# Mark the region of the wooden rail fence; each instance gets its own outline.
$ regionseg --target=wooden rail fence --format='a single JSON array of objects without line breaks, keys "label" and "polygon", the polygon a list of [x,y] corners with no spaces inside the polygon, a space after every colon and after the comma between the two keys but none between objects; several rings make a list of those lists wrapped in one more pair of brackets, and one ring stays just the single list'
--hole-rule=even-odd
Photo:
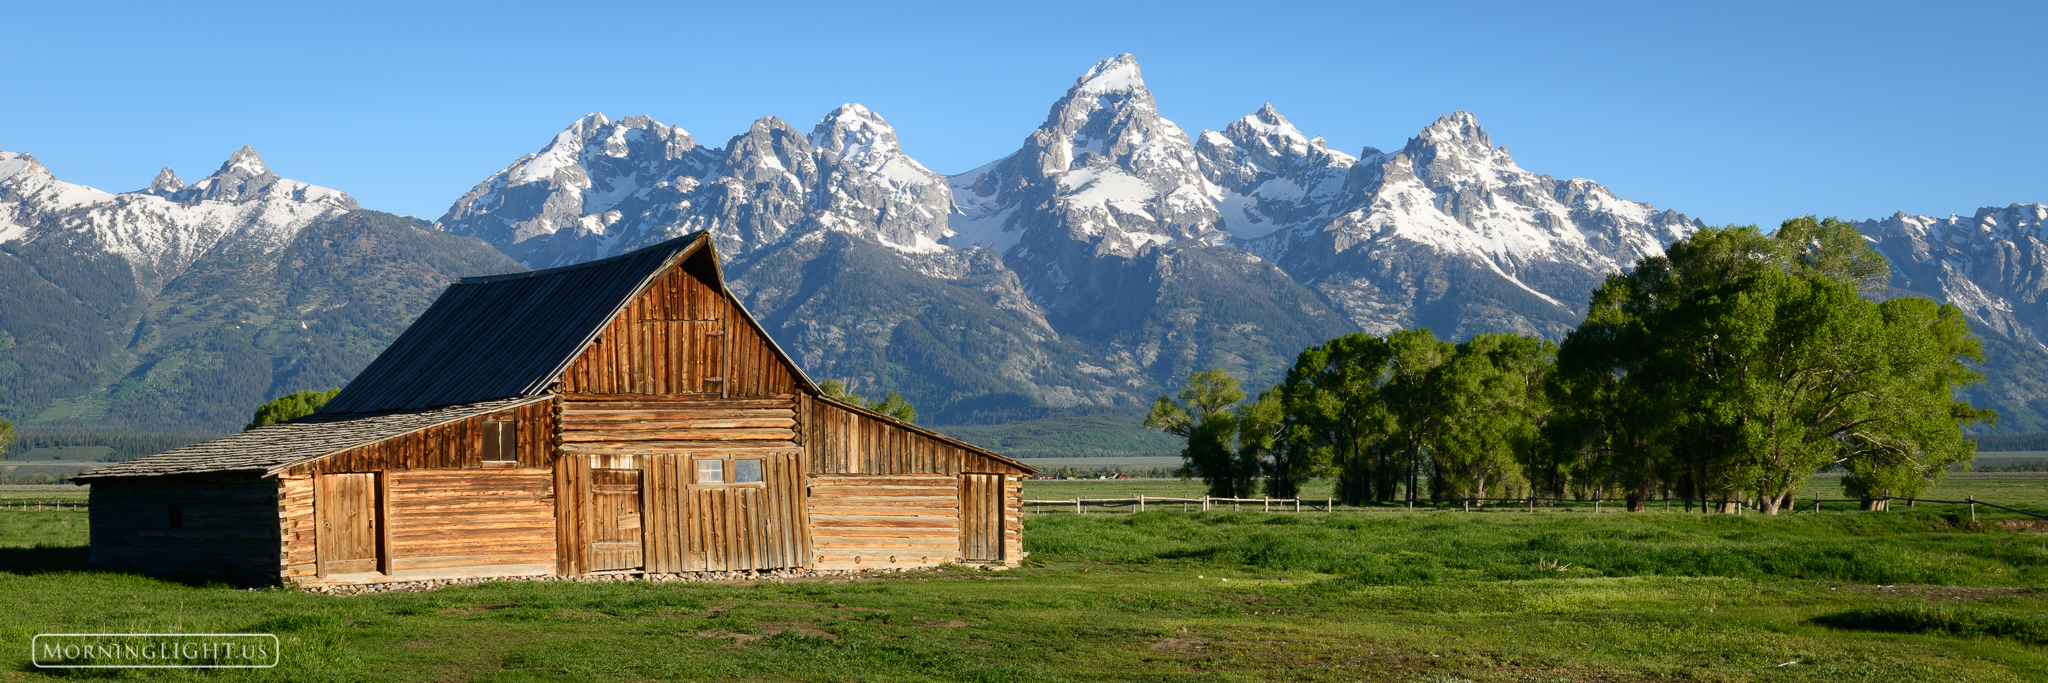
[{"label": "wooden rail fence", "polygon": [[72,510],[88,510],[88,504],[83,501],[66,501],[58,502],[36,501],[9,501],[0,503],[0,511],[49,511]]},{"label": "wooden rail fence", "polygon": [[[1075,498],[1064,500],[1029,499],[1022,501],[1027,514],[1046,514],[1064,512],[1087,514],[1091,507],[1102,512],[1145,512],[1151,509],[1188,512],[1213,510],[1227,505],[1235,512],[1250,504],[1257,504],[1260,512],[1289,512],[1302,513],[1305,504],[1309,511],[1329,512],[1338,508],[1333,499],[1327,499],[1320,505],[1298,499],[1200,497],[1196,498],[1156,497],[1139,495],[1131,498]],[[1545,506],[1590,505],[1594,513],[1602,512],[1602,503],[1611,505],[1615,500],[1595,498],[1582,500],[1530,496],[1522,498],[1483,498],[1475,497],[1406,502],[1404,506],[1375,507],[1359,506],[1353,509],[1364,511],[1379,510],[1413,511],[1418,507],[1440,510],[1457,508],[1469,512],[1488,502],[1526,505],[1526,512],[1535,513],[1539,503],[1552,504]],[[1876,511],[1889,511],[1890,501],[1903,500],[1913,503],[1968,506],[1972,520],[1977,519],[1977,506],[1981,505],[2039,519],[2048,519],[2047,515],[1977,500],[1972,496],[1962,501],[1884,497],[1856,499],[1811,499],[1780,509],[1783,513],[1820,512],[1822,503],[1857,503],[1860,508]],[[1763,510],[1762,504],[1757,500],[1665,498],[1640,500],[1646,509],[1653,504],[1661,504],[1664,512],[1672,512],[1672,503],[1699,503],[1698,511],[1704,513],[1710,504],[1733,508],[1738,515],[1750,510]],[[1884,502],[1883,510],[1873,509],[1878,502]]]}]

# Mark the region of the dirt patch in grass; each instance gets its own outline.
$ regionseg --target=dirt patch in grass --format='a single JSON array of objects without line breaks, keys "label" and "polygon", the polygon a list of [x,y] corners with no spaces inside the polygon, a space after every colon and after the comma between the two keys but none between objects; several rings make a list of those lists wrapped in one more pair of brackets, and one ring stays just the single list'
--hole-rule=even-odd
[{"label": "dirt patch in grass", "polygon": [[395,647],[404,648],[430,648],[439,647],[439,643],[431,641],[409,641],[396,644]]},{"label": "dirt patch in grass", "polygon": [[440,614],[461,616],[482,614],[490,611],[512,607],[514,603],[493,603],[491,604],[483,604],[466,607],[451,607],[438,610]]},{"label": "dirt patch in grass", "polygon": [[715,615],[743,606],[799,607],[808,608],[819,608],[824,607],[826,603],[814,602],[753,601],[726,601],[712,604],[708,610],[708,614]]},{"label": "dirt patch in grass", "polygon": [[1994,598],[2031,594],[2033,590],[2026,588],[2000,587],[1955,587],[1908,585],[1867,585],[1842,587],[1842,590],[1898,596],[1916,596],[1932,600],[1955,601],[1979,601]]},{"label": "dirt patch in grass", "polygon": [[2048,520],[2002,520],[1995,522],[2000,526],[2010,530],[2024,532],[2048,532]]},{"label": "dirt patch in grass", "polygon": [[1149,648],[1154,651],[1171,654],[1186,655],[1196,654],[1208,648],[1210,642],[1207,638],[1191,637],[1169,637],[1153,643]]},{"label": "dirt patch in grass", "polygon": [[736,647],[783,633],[790,633],[832,641],[839,641],[839,636],[823,630],[804,622],[765,622],[757,625],[758,633],[741,633],[717,629],[698,632],[694,637],[712,639],[731,639]]}]

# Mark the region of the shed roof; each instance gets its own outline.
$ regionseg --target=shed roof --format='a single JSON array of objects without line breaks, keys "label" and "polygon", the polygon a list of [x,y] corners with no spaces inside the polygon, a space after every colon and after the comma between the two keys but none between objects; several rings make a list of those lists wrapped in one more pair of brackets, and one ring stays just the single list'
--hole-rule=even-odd
[{"label": "shed roof", "polygon": [[547,399],[547,396],[504,399],[437,408],[363,415],[336,415],[320,413],[288,422],[271,425],[86,472],[69,478],[76,483],[131,477],[207,474],[219,475],[234,474],[267,475],[301,462],[422,430]]},{"label": "shed roof", "polygon": [[321,409],[323,413],[361,413],[419,409],[541,394],[632,298],[653,278],[700,246],[709,247],[706,233],[698,232],[617,256],[571,266],[524,273],[466,278],[454,283],[378,357]]}]

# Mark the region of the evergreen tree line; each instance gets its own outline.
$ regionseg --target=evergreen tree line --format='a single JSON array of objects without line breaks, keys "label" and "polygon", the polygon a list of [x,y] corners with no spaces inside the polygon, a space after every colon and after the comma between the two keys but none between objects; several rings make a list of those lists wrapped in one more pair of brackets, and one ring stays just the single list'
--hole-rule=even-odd
[{"label": "evergreen tree line", "polygon": [[107,447],[113,451],[103,459],[108,462],[121,462],[213,439],[215,435],[139,432],[47,432],[23,431],[11,448],[0,444],[0,457],[16,455],[39,448],[88,447]]},{"label": "evergreen tree line", "polygon": [[1915,497],[1936,483],[1951,466],[1973,460],[1976,445],[1961,432],[1964,425],[1995,422],[1996,414],[1957,399],[1957,390],[1981,382],[1982,349],[1959,308],[1922,298],[1875,300],[1890,279],[1889,265],[1848,222],[1804,216],[1767,235],[1754,226],[1707,228],[1607,280],[1592,296],[1585,321],[1558,343],[1523,334],[1483,333],[1458,343],[1437,339],[1429,329],[1346,335],[1303,351],[1283,381],[1252,399],[1222,370],[1194,374],[1176,397],[1159,396],[1144,424],[1185,438],[1185,470],[1206,482],[1212,495],[1294,497],[1309,478],[1332,477],[1344,504],[1540,497],[1627,501],[1631,511],[1661,497],[1722,501],[1716,508],[1730,512],[1741,499],[1771,514],[1792,504],[1796,490],[1820,469],[1839,468],[1850,496]]}]

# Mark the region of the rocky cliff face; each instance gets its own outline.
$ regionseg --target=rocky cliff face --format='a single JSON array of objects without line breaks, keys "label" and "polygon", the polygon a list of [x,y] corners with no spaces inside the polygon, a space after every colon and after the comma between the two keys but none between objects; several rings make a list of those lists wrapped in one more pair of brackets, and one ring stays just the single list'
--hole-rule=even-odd
[{"label": "rocky cliff face", "polygon": [[2044,223],[2048,223],[2048,206],[2037,203],[1982,208],[1969,216],[1934,217],[1902,214],[1857,223],[1859,228],[1889,260],[1893,273],[1889,295],[1919,295],[1958,306],[1985,342],[1987,383],[1968,393],[1973,403],[1998,409],[2001,414],[1998,432],[2033,433],[2048,431],[2048,329],[2048,235],[2044,235]]}]

